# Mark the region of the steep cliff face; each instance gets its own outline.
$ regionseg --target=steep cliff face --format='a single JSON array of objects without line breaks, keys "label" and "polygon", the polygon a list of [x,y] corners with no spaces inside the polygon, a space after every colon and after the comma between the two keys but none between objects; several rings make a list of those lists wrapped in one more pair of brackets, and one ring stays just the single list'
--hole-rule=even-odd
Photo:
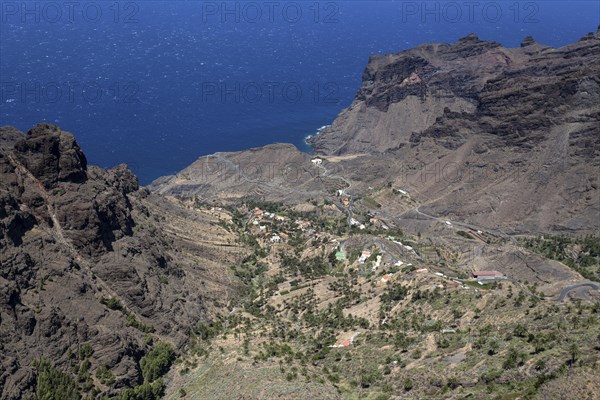
[{"label": "steep cliff face", "polygon": [[107,171],[94,167],[88,168],[86,158],[71,134],[61,131],[55,126],[44,124],[31,129],[26,136],[16,141],[12,153],[7,153],[6,159],[14,169],[16,176],[23,182],[15,194],[32,212],[36,219],[52,226],[57,223],[65,237],[87,255],[99,255],[111,249],[114,241],[132,233],[133,221],[131,217],[132,207],[126,195],[138,189],[137,178],[123,166]]},{"label": "steep cliff face", "polygon": [[[121,387],[134,385],[140,381],[139,360],[149,347],[146,335],[181,346],[188,340],[190,329],[199,322],[212,317],[217,311],[215,304],[224,304],[236,286],[225,266],[237,256],[221,245],[236,238],[216,223],[217,218],[202,215],[139,189],[136,176],[123,165],[107,170],[87,165],[86,158],[72,135],[52,125],[40,124],[24,135],[13,128],[0,128],[0,354],[0,386],[2,399],[28,398],[36,386],[35,360],[46,358],[64,370],[82,361],[77,354],[82,347],[90,346],[92,353],[88,357],[92,374],[99,367],[108,367],[116,377],[115,382],[107,385],[95,383],[100,391],[110,393]],[[114,298],[109,308],[107,301]]]},{"label": "steep cliff face", "polygon": [[425,137],[435,138],[437,144],[449,149],[456,149],[466,142],[470,136],[493,135],[493,146],[508,146],[530,148],[548,138],[547,131],[566,124],[581,123],[581,127],[571,134],[570,151],[577,153],[585,152],[588,158],[596,154],[598,147],[584,145],[594,139],[590,132],[597,121],[598,83],[598,33],[588,35],[576,43],[557,49],[538,44],[530,36],[524,39],[520,48],[507,49],[494,42],[481,41],[474,35],[470,35],[453,44],[427,44],[398,54],[371,57],[363,75],[363,82],[351,106],[340,114],[331,127],[310,140],[316,151],[323,154],[336,154],[386,152],[417,144]]}]

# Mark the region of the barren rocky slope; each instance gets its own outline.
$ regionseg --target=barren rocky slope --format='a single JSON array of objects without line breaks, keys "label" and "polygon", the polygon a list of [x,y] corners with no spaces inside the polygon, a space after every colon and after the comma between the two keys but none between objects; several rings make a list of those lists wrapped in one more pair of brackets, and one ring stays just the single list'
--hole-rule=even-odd
[{"label": "barren rocky slope", "polygon": [[123,165],[107,171],[87,164],[86,159],[72,135],[50,125],[38,125],[25,135],[13,128],[0,128],[0,354],[0,394],[2,399],[29,398],[35,389],[36,371],[32,363],[45,357],[62,370],[70,367],[84,348],[90,372],[106,366],[115,376],[114,382],[104,385],[93,379],[97,391],[108,393],[125,386],[133,386],[141,382],[139,359],[149,350],[151,341],[165,341],[179,348],[187,342],[190,331],[198,322],[209,320],[227,302],[237,285],[223,265],[237,257],[231,245],[237,239],[218,224],[218,216],[192,211],[174,202],[139,189],[136,177]]},{"label": "barren rocky slope", "polygon": [[149,190],[157,193],[185,197],[191,197],[198,195],[204,199],[224,201],[246,197],[265,198],[274,201],[293,199],[297,202],[311,198],[322,198],[328,194],[334,194],[336,190],[347,187],[346,183],[336,175],[339,171],[335,165],[328,170],[313,164],[309,155],[298,150],[295,146],[288,144],[274,144],[263,147],[230,153],[218,153],[200,158],[188,167],[173,176],[161,177],[148,186]]}]

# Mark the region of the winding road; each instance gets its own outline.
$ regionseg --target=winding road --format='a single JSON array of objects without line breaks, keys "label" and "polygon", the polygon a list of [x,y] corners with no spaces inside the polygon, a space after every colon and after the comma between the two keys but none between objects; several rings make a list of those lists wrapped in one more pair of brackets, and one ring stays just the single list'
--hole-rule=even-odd
[{"label": "winding road", "polygon": [[[589,301],[593,301],[589,296],[590,290],[600,291],[600,284],[592,282],[584,282],[576,284],[570,285],[564,288],[559,295],[557,301],[562,302],[570,292],[576,290],[575,297]],[[467,223],[455,221],[450,221],[451,226],[461,227],[472,230],[484,232],[510,241],[514,244],[517,244],[514,237],[499,230],[487,228]],[[351,194],[346,191],[351,188],[352,184],[344,177],[337,175],[330,175],[328,170],[322,165],[317,166],[323,170],[323,176],[327,176],[331,178],[336,178],[345,182],[349,186],[344,190],[350,200],[349,206],[345,208],[348,213],[348,223],[350,224],[353,215],[352,210],[352,203],[353,199]],[[393,219],[401,220],[403,216],[411,212],[415,212],[418,216],[444,223],[448,220],[444,218],[428,214],[420,210],[421,205],[406,211]],[[481,252],[481,246],[477,246],[477,250],[478,256]],[[516,282],[512,278],[511,281]]]},{"label": "winding road", "polygon": [[338,175],[330,175],[328,170],[326,169],[324,165],[320,164],[316,164],[317,167],[323,170],[323,175],[321,176],[342,180],[347,186],[344,191],[349,198],[349,204],[347,207],[343,207],[347,210],[348,216],[347,221],[349,225],[352,225],[351,222],[353,218],[353,213],[352,209],[353,201],[353,196],[349,193],[346,192],[352,187],[352,183],[342,176]]},{"label": "winding road", "polygon": [[591,282],[585,282],[581,283],[567,286],[561,292],[558,298],[558,302],[564,301],[565,297],[572,291],[578,289],[576,293],[578,298],[582,298],[589,301],[593,301],[588,295],[589,291],[592,290],[600,291],[600,284],[595,283]]}]

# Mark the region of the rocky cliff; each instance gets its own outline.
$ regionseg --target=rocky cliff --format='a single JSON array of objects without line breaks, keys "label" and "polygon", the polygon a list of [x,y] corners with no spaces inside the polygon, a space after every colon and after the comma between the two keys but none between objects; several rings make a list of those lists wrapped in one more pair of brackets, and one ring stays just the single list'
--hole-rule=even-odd
[{"label": "rocky cliff", "polygon": [[[152,341],[167,341],[176,348],[186,344],[191,329],[199,322],[212,318],[237,288],[224,264],[231,262],[235,256],[226,244],[235,240],[232,234],[217,224],[219,218],[203,215],[140,189],[133,173],[124,165],[107,170],[87,165],[86,158],[72,135],[52,125],[40,124],[24,134],[13,128],[0,128],[0,354],[0,390],[2,399],[30,398],[35,388],[37,377],[33,362],[45,358],[64,370],[84,362],[92,375],[99,368],[108,368],[115,376],[114,382],[103,384],[92,380],[95,390],[109,394],[120,388],[141,383],[139,360],[148,351]],[[85,349],[86,360],[80,360],[81,349]]]},{"label": "rocky cliff", "polygon": [[557,49],[542,45],[530,37],[524,39],[520,48],[504,48],[496,42],[483,41],[473,34],[463,38],[453,44],[427,44],[396,54],[371,57],[363,75],[363,82],[351,106],[340,114],[331,127],[311,139],[317,153],[330,154],[387,152],[407,146],[414,146],[426,138],[435,138],[437,144],[449,149],[457,149],[471,136],[493,135],[489,139],[497,139],[491,146],[531,147],[541,142],[551,129],[561,127],[569,129],[568,124],[581,123],[576,132],[571,134],[570,151],[591,159],[599,151],[590,132],[598,118],[598,33],[584,37],[576,43]]}]

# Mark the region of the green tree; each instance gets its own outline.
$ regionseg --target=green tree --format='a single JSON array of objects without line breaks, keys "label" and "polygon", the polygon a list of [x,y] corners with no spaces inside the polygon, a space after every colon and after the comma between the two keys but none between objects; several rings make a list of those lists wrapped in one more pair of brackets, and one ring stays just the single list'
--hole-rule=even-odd
[{"label": "green tree", "polygon": [[164,343],[159,343],[141,360],[140,364],[144,381],[148,383],[152,382],[166,373],[175,359],[175,354],[173,349],[170,344]]},{"label": "green tree", "polygon": [[516,348],[512,347],[511,347],[503,364],[503,368],[506,369],[511,369],[523,364],[524,360],[522,359],[524,358],[523,354],[519,352]]},{"label": "green tree", "polygon": [[580,350],[576,343],[572,343],[569,348],[569,353],[571,357],[571,364],[574,365],[576,361],[577,361],[581,354]]},{"label": "green tree", "polygon": [[488,354],[491,355],[493,355],[497,353],[499,348],[499,346],[498,342],[494,339],[493,339],[489,342],[488,346],[489,346],[488,350]]},{"label": "green tree", "polygon": [[54,367],[48,360],[43,359],[34,363],[37,376],[36,389],[36,400],[78,400],[81,398],[78,392],[78,388],[76,383],[72,376]]},{"label": "green tree", "polygon": [[527,336],[527,329],[525,326],[518,324],[514,329],[514,334],[515,336],[523,338]]},{"label": "green tree", "polygon": [[145,383],[141,385],[134,388],[128,389],[122,392],[117,398],[117,400],[159,400],[163,394],[164,388],[163,383],[159,380],[152,383]]}]

